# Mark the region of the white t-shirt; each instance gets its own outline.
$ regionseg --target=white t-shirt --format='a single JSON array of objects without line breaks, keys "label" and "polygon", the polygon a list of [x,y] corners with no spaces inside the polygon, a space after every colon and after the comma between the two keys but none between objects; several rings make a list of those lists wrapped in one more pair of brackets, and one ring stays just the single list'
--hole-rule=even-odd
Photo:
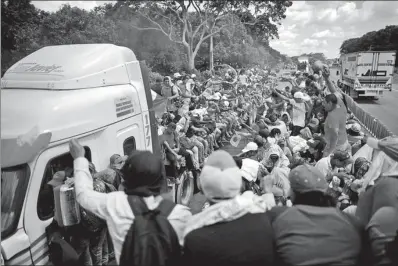
[{"label": "white t-shirt", "polygon": [[323,175],[324,175],[325,179],[329,172],[330,173],[336,173],[338,172],[338,168],[333,169],[330,162],[331,158],[332,157],[328,156],[321,159],[317,162],[315,166]]},{"label": "white t-shirt", "polygon": [[292,99],[289,101],[292,106],[293,106],[292,115],[292,122],[294,126],[296,126],[305,127],[305,123],[306,107],[304,102],[302,103],[298,103],[293,99]]}]

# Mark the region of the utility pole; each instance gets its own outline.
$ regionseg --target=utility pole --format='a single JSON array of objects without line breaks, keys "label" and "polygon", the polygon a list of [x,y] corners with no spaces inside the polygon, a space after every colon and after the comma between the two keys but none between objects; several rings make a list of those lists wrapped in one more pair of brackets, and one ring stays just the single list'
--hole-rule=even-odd
[{"label": "utility pole", "polygon": [[214,63],[213,48],[213,36],[210,36],[210,52],[209,50],[210,56],[209,56],[210,58],[210,70],[214,75]]}]

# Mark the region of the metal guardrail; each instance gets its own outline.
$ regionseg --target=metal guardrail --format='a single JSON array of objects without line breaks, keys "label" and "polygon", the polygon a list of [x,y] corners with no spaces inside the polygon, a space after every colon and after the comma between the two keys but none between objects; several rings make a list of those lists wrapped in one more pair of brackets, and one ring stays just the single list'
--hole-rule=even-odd
[{"label": "metal guardrail", "polygon": [[383,123],[373,116],[360,107],[350,96],[342,92],[341,92],[344,96],[346,101],[347,107],[352,113],[359,121],[361,125],[362,126],[374,137],[380,139],[384,138],[388,136],[392,136],[394,135]]}]

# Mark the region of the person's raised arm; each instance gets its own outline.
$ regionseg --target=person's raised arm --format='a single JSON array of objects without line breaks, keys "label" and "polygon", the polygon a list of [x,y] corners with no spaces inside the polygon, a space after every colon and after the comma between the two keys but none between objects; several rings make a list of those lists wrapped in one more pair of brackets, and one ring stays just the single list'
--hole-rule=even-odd
[{"label": "person's raised arm", "polygon": [[292,100],[287,97],[278,92],[277,90],[273,89],[272,90],[273,92],[277,94],[280,98],[286,101],[291,102],[289,101]]},{"label": "person's raised arm", "polygon": [[338,92],[330,78],[330,71],[328,67],[324,65],[322,73],[325,80],[327,86],[330,92],[333,94],[337,92]]},{"label": "person's raised arm", "polygon": [[69,143],[69,147],[70,153],[74,161],[74,182],[76,197],[77,202],[85,209],[91,212],[101,218],[106,219],[109,215],[107,200],[108,200],[108,195],[106,194],[94,191],[93,186],[93,180],[89,170],[89,164],[88,160],[84,157],[85,151],[83,147],[78,143],[76,139],[72,139]]}]

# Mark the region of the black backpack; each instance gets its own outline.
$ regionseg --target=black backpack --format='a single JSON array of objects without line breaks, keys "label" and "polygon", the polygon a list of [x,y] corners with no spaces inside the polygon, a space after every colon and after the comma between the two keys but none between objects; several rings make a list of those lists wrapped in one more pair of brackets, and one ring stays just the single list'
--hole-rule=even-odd
[{"label": "black backpack", "polygon": [[177,235],[173,228],[167,219],[168,216],[174,208],[175,204],[173,202],[163,199],[156,210],[149,210],[146,204],[141,197],[135,196],[128,196],[128,201],[135,217],[132,225],[127,234],[124,242],[120,259],[120,266],[159,266],[178,265],[181,257],[181,249]]}]

